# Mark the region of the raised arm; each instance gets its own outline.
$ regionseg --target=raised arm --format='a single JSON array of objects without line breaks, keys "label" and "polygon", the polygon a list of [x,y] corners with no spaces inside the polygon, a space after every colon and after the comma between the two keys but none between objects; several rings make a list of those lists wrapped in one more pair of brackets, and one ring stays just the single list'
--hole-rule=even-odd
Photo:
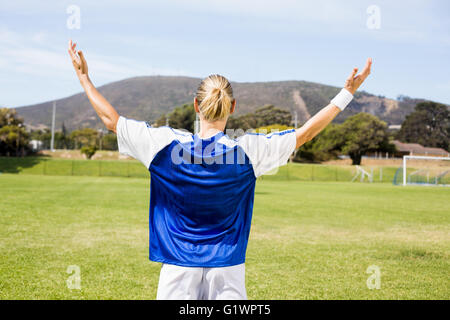
[{"label": "raised arm", "polygon": [[302,127],[296,130],[296,137],[297,141],[296,148],[298,148],[305,143],[311,140],[327,126],[346,106],[350,101],[357,90],[368,76],[370,73],[372,63],[372,59],[369,57],[363,70],[360,74],[356,75],[358,71],[358,67],[354,69],[349,77],[346,81],[344,89],[341,92],[331,103],[321,110],[304,124]]},{"label": "raised arm", "polygon": [[102,121],[105,125],[107,129],[116,133],[116,127],[119,115],[112,105],[101,95],[92,83],[88,75],[88,67],[82,51],[75,51],[76,44],[72,44],[72,40],[69,40],[69,46],[68,51],[71,57],[74,68],[82,86],[84,89],[93,107]]}]

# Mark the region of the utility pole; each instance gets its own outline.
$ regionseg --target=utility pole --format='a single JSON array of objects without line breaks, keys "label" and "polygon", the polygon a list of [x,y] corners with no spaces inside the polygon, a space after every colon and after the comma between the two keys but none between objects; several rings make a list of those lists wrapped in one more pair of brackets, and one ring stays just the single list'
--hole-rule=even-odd
[{"label": "utility pole", "polygon": [[55,151],[54,146],[54,140],[55,122],[56,104],[55,100],[53,103],[52,124],[51,131],[51,144],[50,149],[53,153]]}]

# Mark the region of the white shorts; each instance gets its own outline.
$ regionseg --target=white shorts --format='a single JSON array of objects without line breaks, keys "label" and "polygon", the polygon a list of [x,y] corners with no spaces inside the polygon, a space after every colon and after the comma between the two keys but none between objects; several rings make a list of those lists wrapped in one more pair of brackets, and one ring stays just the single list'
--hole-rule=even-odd
[{"label": "white shorts", "polygon": [[247,300],[245,285],[245,264],[243,264],[227,267],[208,268],[196,267],[184,267],[167,264],[163,264],[161,268],[160,277],[158,286],[157,297],[158,300]]}]

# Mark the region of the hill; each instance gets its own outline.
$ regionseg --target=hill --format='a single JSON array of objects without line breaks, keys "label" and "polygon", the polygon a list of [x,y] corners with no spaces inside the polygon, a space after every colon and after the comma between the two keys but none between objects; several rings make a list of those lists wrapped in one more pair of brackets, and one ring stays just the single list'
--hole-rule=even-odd
[{"label": "hill", "polygon": [[[98,88],[101,93],[116,107],[119,113],[127,117],[153,122],[162,115],[185,103],[191,103],[201,79],[197,78],[172,76],[146,76],[130,78],[107,84]],[[233,82],[232,84],[237,103],[237,114],[252,112],[258,107],[269,104],[298,113],[299,124],[303,123],[328,103],[341,88],[303,81],[279,81],[277,82],[261,82],[247,83]],[[336,121],[341,122],[349,116],[359,112],[367,112],[375,115],[390,124],[400,124],[406,115],[413,111],[416,103],[424,100],[405,98],[398,100],[393,100],[363,92],[358,92],[350,107],[337,117]],[[103,127],[84,93],[80,93],[56,101],[57,106],[56,119],[56,128],[60,129],[63,121],[66,127],[70,130],[86,127],[99,128]],[[19,115],[24,118],[26,124],[32,128],[50,127],[53,101],[16,108]]]}]

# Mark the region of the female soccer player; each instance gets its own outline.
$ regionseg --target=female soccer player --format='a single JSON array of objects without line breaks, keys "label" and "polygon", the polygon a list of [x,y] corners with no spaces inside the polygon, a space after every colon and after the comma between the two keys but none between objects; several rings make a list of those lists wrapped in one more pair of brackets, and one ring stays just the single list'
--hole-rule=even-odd
[{"label": "female soccer player", "polygon": [[340,93],[325,107],[300,128],[265,135],[252,133],[247,133],[236,139],[231,139],[224,132],[228,117],[235,111],[236,103],[230,83],[221,75],[212,75],[200,82],[194,102],[194,107],[200,118],[200,131],[196,135],[168,127],[153,127],[146,122],[131,120],[119,115],[111,105],[96,89],[89,78],[87,64],[82,52],[75,50],[76,45],[70,41],[68,50],[77,75],[93,107],[107,128],[117,134],[119,152],[138,159],[147,167],[151,175],[149,219],[150,260],[162,263],[157,294],[157,299],[246,299],[245,278],[245,257],[252,215],[256,178],[286,163],[294,150],[313,138],[333,120],[351,101],[355,92],[369,75],[372,62],[369,58],[361,74],[357,75],[358,68],[354,68]]}]

